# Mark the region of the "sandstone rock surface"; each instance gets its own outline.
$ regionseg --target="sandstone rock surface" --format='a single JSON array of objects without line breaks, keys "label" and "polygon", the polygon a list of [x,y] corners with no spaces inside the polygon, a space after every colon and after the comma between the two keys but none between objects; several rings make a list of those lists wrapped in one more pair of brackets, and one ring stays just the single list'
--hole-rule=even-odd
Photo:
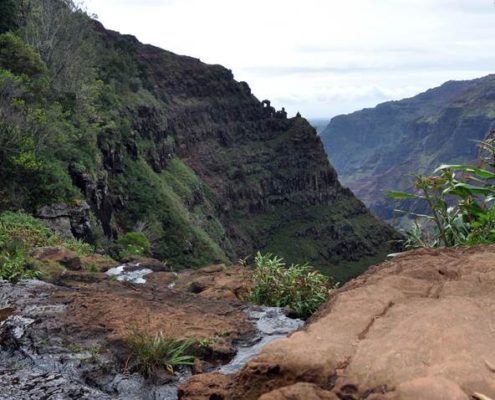
[{"label": "sandstone rock surface", "polygon": [[[237,375],[231,377],[217,392],[225,399],[261,399],[266,400],[299,399],[377,399],[398,400],[421,399],[468,399],[476,393],[495,399],[495,246],[431,250],[426,249],[403,253],[392,260],[371,268],[368,272],[335,292],[328,303],[312,319],[306,327],[287,338],[271,343]],[[208,382],[208,374],[194,378],[195,391],[191,393],[185,383],[182,399],[203,399],[198,381]]]}]

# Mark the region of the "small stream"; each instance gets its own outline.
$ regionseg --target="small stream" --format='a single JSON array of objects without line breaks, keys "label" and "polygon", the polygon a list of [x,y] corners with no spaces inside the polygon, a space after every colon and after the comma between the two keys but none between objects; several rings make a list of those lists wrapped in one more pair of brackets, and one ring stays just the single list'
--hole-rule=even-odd
[{"label": "small stream", "polygon": [[[304,325],[304,320],[288,318],[283,308],[248,305],[244,310],[250,321],[257,327],[255,336],[246,341],[238,343],[236,356],[228,363],[210,372],[217,371],[226,374],[231,374],[240,370],[250,360],[254,357],[269,343],[277,339],[283,338]],[[139,391],[145,400],[177,400],[177,387],[191,377],[191,372],[187,369],[177,375],[177,380],[169,384],[152,387],[146,393],[142,393],[142,386],[144,382],[135,382],[134,379],[143,379],[139,377],[132,379],[117,375],[111,385],[113,390],[117,391],[124,398],[130,398],[125,396],[131,394],[134,388]],[[138,269],[134,266],[130,268],[125,264],[108,270],[106,274],[110,276],[115,276],[117,280],[141,284],[146,282],[145,277],[153,271],[146,269]]]},{"label": "small stream", "polygon": [[151,269],[146,268],[138,269],[135,268],[140,266],[137,263],[136,266],[131,266],[124,264],[110,269],[105,273],[111,277],[115,277],[119,281],[126,281],[137,284],[142,284],[146,283],[145,276],[153,272]]}]

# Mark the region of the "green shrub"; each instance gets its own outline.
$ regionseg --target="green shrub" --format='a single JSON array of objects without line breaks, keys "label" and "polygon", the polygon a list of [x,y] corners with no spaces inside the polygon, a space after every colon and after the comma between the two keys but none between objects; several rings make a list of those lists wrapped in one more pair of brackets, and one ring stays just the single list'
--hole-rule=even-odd
[{"label": "green shrub", "polygon": [[194,357],[187,353],[193,343],[191,340],[181,340],[166,337],[162,332],[154,335],[144,330],[135,329],[127,339],[127,344],[137,364],[139,370],[143,375],[148,376],[152,375],[157,369],[165,367],[170,373],[174,373],[174,367],[182,365],[193,365],[194,361]]},{"label": "green shrub", "polygon": [[10,243],[14,242],[18,242],[26,249],[36,247],[62,245],[62,239],[57,235],[41,221],[28,214],[21,212],[11,212],[7,211],[0,214],[0,251]]},{"label": "green shrub", "polygon": [[59,264],[53,262],[39,262],[29,257],[30,251],[36,247],[51,246],[56,246],[63,247],[76,252],[78,256],[85,256],[93,253],[93,247],[86,243],[75,239],[63,241],[63,239],[49,228],[41,221],[28,214],[21,212],[11,212],[7,211],[0,214],[0,279],[5,279],[13,281],[23,278],[38,278],[50,281],[65,269]]},{"label": "green shrub", "polygon": [[22,249],[17,249],[13,251],[7,251],[0,253],[0,279],[15,282],[22,278],[30,279],[40,278],[40,273],[36,271],[26,268],[27,263],[27,259],[25,254]]},{"label": "green shrub", "polygon": [[16,74],[25,74],[31,76],[38,75],[45,72],[46,68],[38,53],[31,47],[24,43],[22,39],[12,33],[5,33],[0,35],[0,67],[10,71]]},{"label": "green shrub", "polygon": [[301,317],[306,318],[316,311],[321,304],[327,300],[331,284],[329,278],[314,270],[306,264],[295,264],[287,268],[282,258],[279,258],[270,254],[262,255],[258,252],[255,258],[256,268],[253,276],[254,286],[250,294],[250,300],[254,303],[267,306],[282,307],[289,307]]},{"label": "green shrub", "polygon": [[453,165],[442,165],[435,170],[433,176],[417,176],[415,184],[416,191],[412,193],[400,192],[390,192],[388,196],[395,199],[420,201],[426,204],[430,212],[429,214],[418,214],[411,212],[400,211],[415,218],[413,227],[406,231],[407,238],[405,245],[410,248],[421,247],[432,247],[482,244],[483,243],[495,243],[495,148],[492,141],[480,143],[487,155],[481,158],[478,165],[461,164]]},{"label": "green shrub", "polygon": [[129,232],[118,238],[117,243],[123,248],[120,252],[120,256],[123,257],[133,255],[148,255],[150,252],[150,242],[143,233],[137,232]]}]

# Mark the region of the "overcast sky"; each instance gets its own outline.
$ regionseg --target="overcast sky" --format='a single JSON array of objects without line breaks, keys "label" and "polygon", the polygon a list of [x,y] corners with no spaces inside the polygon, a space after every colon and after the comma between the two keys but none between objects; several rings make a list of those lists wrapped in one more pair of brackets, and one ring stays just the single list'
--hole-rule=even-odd
[{"label": "overcast sky", "polygon": [[472,79],[495,71],[495,6],[492,0],[135,0],[85,0],[89,12],[97,14],[99,20],[108,28],[135,35],[140,40],[177,53],[196,57],[207,63],[221,64],[232,70],[237,80],[246,80],[259,100],[267,98],[278,108],[285,106],[291,115],[300,110],[305,117],[328,117],[373,106],[383,101],[408,97],[452,79]]}]

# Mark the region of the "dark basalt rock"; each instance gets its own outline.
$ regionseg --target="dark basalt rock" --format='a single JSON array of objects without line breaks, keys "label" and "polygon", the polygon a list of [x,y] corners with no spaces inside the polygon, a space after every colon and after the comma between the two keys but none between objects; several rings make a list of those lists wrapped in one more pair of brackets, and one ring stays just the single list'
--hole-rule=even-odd
[{"label": "dark basalt rock", "polygon": [[75,238],[84,240],[88,242],[93,242],[93,236],[90,221],[90,207],[86,201],[82,201],[80,204],[73,206],[69,206],[65,204],[57,204],[41,207],[37,212],[36,216],[41,219],[42,219],[56,232],[66,239],[73,239]]}]

